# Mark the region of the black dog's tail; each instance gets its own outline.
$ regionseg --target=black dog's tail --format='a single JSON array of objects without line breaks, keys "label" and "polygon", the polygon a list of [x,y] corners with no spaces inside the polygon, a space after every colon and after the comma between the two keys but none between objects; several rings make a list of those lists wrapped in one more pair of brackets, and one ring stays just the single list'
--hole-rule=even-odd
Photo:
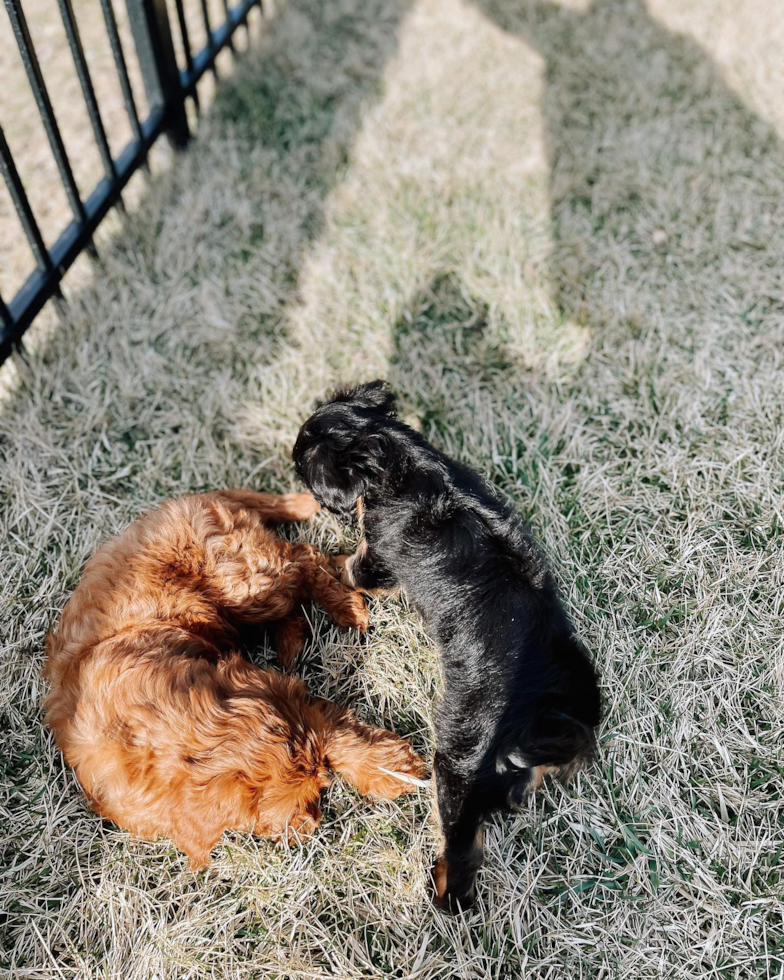
[{"label": "black dog's tail", "polygon": [[495,761],[496,773],[505,776],[509,802],[514,805],[519,805],[527,793],[539,787],[544,775],[555,771],[568,778],[593,757],[596,745],[593,727],[571,714],[555,710],[551,710],[535,715],[524,731],[517,730],[515,740],[505,742],[499,748]]},{"label": "black dog's tail", "polygon": [[496,773],[505,775],[511,803],[519,803],[528,791],[537,787],[546,772],[558,771],[567,777],[593,758],[596,749],[595,728],[601,720],[601,701],[595,672],[584,648],[575,637],[569,637],[564,644],[559,644],[557,659],[563,665],[566,654],[569,667],[554,689],[542,690],[515,706],[514,714],[498,741],[495,763]]}]

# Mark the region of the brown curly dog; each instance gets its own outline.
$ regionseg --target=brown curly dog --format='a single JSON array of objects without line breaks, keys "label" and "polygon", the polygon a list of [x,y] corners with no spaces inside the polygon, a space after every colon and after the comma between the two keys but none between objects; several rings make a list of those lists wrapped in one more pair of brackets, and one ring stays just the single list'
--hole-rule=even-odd
[{"label": "brown curly dog", "polygon": [[45,674],[53,687],[46,700],[47,723],[97,813],[146,838],[169,837],[188,855],[192,868],[204,867],[223,831],[232,828],[266,836],[311,833],[320,821],[319,797],[335,771],[366,795],[393,798],[409,790],[424,765],[408,743],[391,732],[361,724],[346,708],[308,695],[305,685],[295,677],[254,667],[239,653],[241,627],[277,620],[277,650],[282,663],[291,667],[304,642],[306,622],[298,607],[304,599],[316,599],[341,627],[367,628],[367,612],[361,596],[336,580],[325,557],[309,544],[291,545],[269,530],[266,524],[307,518],[319,508],[311,494],[275,495],[229,490],[171,501],[135,522],[96,552],[48,641]]}]

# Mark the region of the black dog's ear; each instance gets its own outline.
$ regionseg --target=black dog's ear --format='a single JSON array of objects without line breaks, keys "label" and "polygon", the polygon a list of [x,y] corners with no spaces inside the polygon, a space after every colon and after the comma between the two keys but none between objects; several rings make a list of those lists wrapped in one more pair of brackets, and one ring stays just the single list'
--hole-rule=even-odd
[{"label": "black dog's ear", "polygon": [[[369,483],[385,468],[386,437],[377,433],[371,433],[354,439],[347,446],[342,439],[327,438],[307,449],[297,461],[297,468],[318,501],[330,511],[348,523],[356,523],[356,503],[364,493]],[[295,458],[299,455],[295,446]]]},{"label": "black dog's ear", "polygon": [[381,379],[377,379],[350,389],[338,392],[333,397],[332,401],[341,401],[367,408],[384,415],[393,415],[396,408],[396,399],[387,382]]},{"label": "black dog's ear", "polygon": [[318,501],[329,511],[347,523],[354,523],[356,516],[356,504],[364,489],[364,481],[352,466],[336,466],[334,454],[318,449],[313,449],[309,467],[310,489]]}]

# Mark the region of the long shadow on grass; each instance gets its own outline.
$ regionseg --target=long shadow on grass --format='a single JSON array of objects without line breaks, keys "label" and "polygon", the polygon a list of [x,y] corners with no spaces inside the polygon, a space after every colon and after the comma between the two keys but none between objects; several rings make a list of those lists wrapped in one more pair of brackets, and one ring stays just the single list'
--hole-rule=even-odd
[{"label": "long shadow on grass", "polygon": [[554,243],[552,276],[563,313],[600,331],[606,324],[623,322],[634,335],[645,330],[651,314],[682,318],[692,315],[698,324],[716,315],[730,315],[754,330],[784,309],[780,272],[772,278],[771,251],[779,240],[784,204],[784,150],[774,130],[739,100],[710,56],[696,41],[671,31],[656,20],[642,0],[595,0],[584,10],[572,10],[550,0],[474,0],[488,18],[538,51],[546,63],[543,107],[550,168],[550,190]]},{"label": "long shadow on grass", "polygon": [[455,272],[444,272],[408,302],[405,315],[398,320],[393,330],[393,352],[390,362],[389,380],[401,399],[403,409],[413,408],[426,436],[453,454],[470,462],[473,453],[463,443],[472,434],[466,430],[466,421],[478,424],[475,416],[465,413],[467,399],[483,391],[491,396],[494,391],[507,390],[521,374],[520,366],[507,357],[497,329],[490,327],[490,311],[483,301],[469,293]]},{"label": "long shadow on grass", "polygon": [[[594,338],[587,362],[559,386],[557,402],[564,405],[575,394],[573,425],[599,431],[595,418],[603,417],[602,441],[592,446],[591,466],[611,459],[614,476],[628,466],[629,494],[646,501],[635,456],[634,434],[652,429],[682,388],[693,393],[691,433],[674,417],[657,434],[658,442],[671,441],[680,455],[708,459],[718,450],[708,434],[732,425],[732,399],[741,387],[727,363],[744,376],[772,355],[783,309],[781,228],[784,215],[784,147],[773,128],[740,102],[705,49],[657,23],[641,0],[596,0],[583,11],[571,10],[547,0],[473,0],[489,19],[521,40],[521,59],[528,56],[525,45],[533,46],[545,61],[543,113],[550,171],[553,294],[565,318],[588,326]],[[403,394],[403,407],[416,410],[427,436],[444,449],[483,469],[525,509],[525,485],[536,487],[535,454],[525,455],[526,426],[531,419],[525,372],[504,349],[503,328],[479,296],[470,296],[456,273],[448,273],[415,298],[395,327],[390,380]],[[482,435],[484,417],[502,407],[524,449],[514,461],[508,444],[501,447],[502,462],[513,464],[512,480],[493,468],[493,447]],[[566,514],[574,466],[583,464],[571,455],[549,482],[557,508]],[[692,383],[691,360],[698,351],[716,363],[710,392]],[[669,513],[674,563],[678,556],[676,495],[666,489],[660,497],[662,511]],[[622,542],[622,521],[612,514],[613,534],[596,538],[596,553]],[[597,352],[608,369],[600,375],[606,387],[586,394],[580,387],[598,382],[590,360]],[[588,576],[593,608],[610,607],[601,584]],[[742,507],[749,504],[739,493],[730,522],[740,531]],[[586,526],[572,519],[575,550]],[[548,383],[541,376],[530,379],[534,389]],[[541,419],[531,432],[548,435]],[[677,642],[678,625],[671,623],[673,642]],[[661,684],[672,681],[665,665]],[[601,670],[604,651],[595,651]],[[628,366],[644,362],[637,374]],[[538,515],[525,513],[536,527]]]},{"label": "long shadow on grass", "polygon": [[[595,0],[583,10],[572,10],[552,0],[473,0],[488,18],[521,41],[521,59],[529,57],[526,45],[535,48],[545,61],[542,109],[549,166],[552,251],[549,269],[553,293],[564,320],[586,326],[596,348],[619,369],[609,390],[596,393],[605,414],[614,416],[618,400],[629,395],[620,376],[634,375],[625,361],[649,357],[639,377],[651,376],[665,399],[667,359],[691,359],[697,351],[715,350],[725,361],[738,347],[745,357],[768,357],[784,311],[784,251],[780,232],[784,219],[784,148],[774,129],[742,103],[725,82],[717,65],[698,43],[657,23],[643,0]],[[468,296],[456,274],[448,273],[412,302],[394,329],[393,379],[430,430],[440,430],[446,448],[461,450],[463,441],[475,438],[476,416],[465,412],[466,399],[478,389],[500,396],[510,411],[527,399],[525,365],[504,352],[504,325],[492,322],[481,296]],[[698,409],[717,413],[714,422],[725,425],[732,381],[714,375],[715,405],[704,398]],[[661,407],[642,382],[631,394],[640,400],[641,414],[657,415]],[[561,400],[584,383],[585,363],[562,388]],[[650,349],[627,351],[627,346],[654,336]],[[767,335],[757,346],[745,339]]]}]

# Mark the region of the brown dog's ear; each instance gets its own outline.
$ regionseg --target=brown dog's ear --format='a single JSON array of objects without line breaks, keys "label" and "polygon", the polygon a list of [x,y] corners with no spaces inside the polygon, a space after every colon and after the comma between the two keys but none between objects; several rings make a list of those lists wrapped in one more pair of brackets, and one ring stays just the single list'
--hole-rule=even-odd
[{"label": "brown dog's ear", "polygon": [[387,382],[381,379],[377,379],[350,389],[338,392],[333,396],[332,401],[344,402],[370,409],[381,414],[389,416],[394,414],[396,409],[396,398]]}]

